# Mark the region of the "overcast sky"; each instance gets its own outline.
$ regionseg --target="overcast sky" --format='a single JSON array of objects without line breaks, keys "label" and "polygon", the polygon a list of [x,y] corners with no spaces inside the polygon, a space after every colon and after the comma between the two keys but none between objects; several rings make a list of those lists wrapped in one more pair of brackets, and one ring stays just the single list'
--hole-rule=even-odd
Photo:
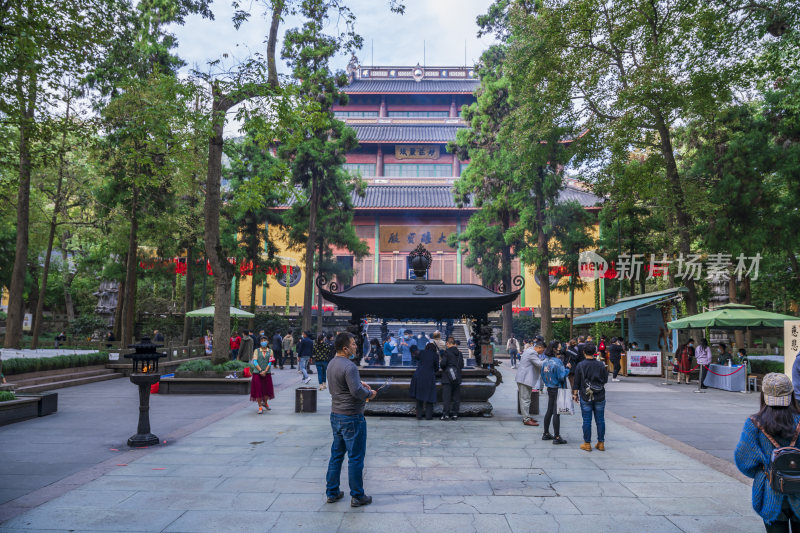
[{"label": "overcast sky", "polygon": [[[364,47],[358,55],[362,65],[370,65],[374,61],[374,65],[413,65],[417,63],[431,65],[464,65],[466,43],[466,60],[471,66],[494,40],[490,37],[477,38],[476,17],[486,11],[492,0],[405,0],[406,10],[404,15],[391,14],[386,0],[348,0],[347,2],[357,17],[357,32],[364,37]],[[226,53],[232,58],[241,59],[256,51],[265,52],[264,42],[268,29],[268,22],[263,12],[253,6],[253,17],[237,31],[230,20],[233,12],[229,0],[217,0],[212,6],[216,20],[208,21],[196,16],[190,17],[185,25],[173,28],[179,42],[178,53],[190,66],[206,72],[208,61],[218,59]],[[299,26],[301,21],[289,19],[281,26],[281,38],[287,28]],[[333,63],[334,67],[344,69],[349,58],[339,56]],[[289,73],[285,63],[279,59],[279,67],[283,73]],[[243,0],[242,5],[248,8],[248,0]]]}]

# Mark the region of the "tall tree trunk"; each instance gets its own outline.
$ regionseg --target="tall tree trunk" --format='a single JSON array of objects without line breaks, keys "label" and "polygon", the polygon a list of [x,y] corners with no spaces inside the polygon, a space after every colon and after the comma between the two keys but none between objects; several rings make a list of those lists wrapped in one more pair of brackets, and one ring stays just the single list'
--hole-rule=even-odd
[{"label": "tall tree trunk", "polygon": [[[751,305],[752,297],[750,280],[750,276],[745,276],[743,280],[744,284],[745,294],[744,304]],[[752,341],[752,332],[750,328],[747,328],[745,335],[745,342],[748,348],[750,348],[753,346]]]},{"label": "tall tree trunk", "polygon": [[[43,310],[53,246],[56,229],[62,201],[62,191],[64,175],[66,140],[66,127],[62,133],[61,144],[59,152],[59,159],[58,178],[52,217],[50,221],[49,228],[48,240],[40,290],[34,318],[34,325],[32,335],[32,349],[38,348]],[[69,123],[70,119],[70,100],[68,96],[64,122]]]},{"label": "tall tree trunk", "polygon": [[[257,281],[256,273],[255,268],[255,263],[254,261],[251,277],[251,287],[250,294],[249,311],[254,314],[255,314],[256,303],[255,302],[256,297]],[[248,329],[252,331],[255,326],[255,317],[250,317],[248,323]]]},{"label": "tall tree trunk", "polygon": [[122,318],[121,333],[121,340],[123,345],[126,346],[133,343],[133,333],[135,313],[136,290],[137,284],[136,276],[137,272],[138,245],[137,241],[138,227],[138,218],[137,214],[138,206],[138,188],[134,184],[132,194],[130,218],[130,224],[127,257],[125,283],[125,293]]},{"label": "tall tree trunk", "polygon": [[[318,286],[318,291],[317,308],[318,306],[316,335],[322,334],[324,328],[323,321],[324,317],[323,312],[323,299],[321,286]],[[323,246],[325,246],[320,238],[318,249],[318,265],[317,269],[318,275],[322,275]]]},{"label": "tall tree trunk", "polygon": [[221,93],[218,84],[214,83],[212,87],[212,123],[213,131],[209,139],[209,150],[204,209],[205,224],[204,228],[205,252],[214,274],[215,294],[215,303],[212,362],[216,364],[223,363],[229,359],[230,315],[231,283],[234,273],[233,266],[228,262],[220,240],[220,219],[221,197],[220,189],[221,175],[221,163],[223,147],[223,133],[226,111],[235,104]]},{"label": "tall tree trunk", "polygon": [[[679,250],[686,259],[691,254],[691,237],[690,233],[691,221],[686,208],[686,203],[674,154],[669,127],[660,112],[656,111],[653,114],[656,127],[660,137],[661,145],[661,152],[666,164],[666,176],[669,184],[671,195],[674,200],[674,210],[676,222],[678,227],[679,245]],[[683,277],[682,282],[688,289],[686,300],[687,314],[692,315],[697,314],[698,310],[697,304],[698,300],[697,289],[694,280]]]},{"label": "tall tree trunk", "polygon": [[570,276],[569,282],[570,284],[569,300],[570,308],[570,318],[569,339],[573,338],[574,307],[574,281],[573,276]]},{"label": "tall tree trunk", "polygon": [[551,299],[549,279],[548,240],[543,228],[544,220],[543,210],[539,215],[540,219],[537,231],[537,245],[541,259],[537,264],[536,269],[540,282],[541,328],[541,335],[547,340],[552,340],[552,318]]},{"label": "tall tree trunk", "polygon": [[318,179],[315,175],[312,179],[312,183],[310,199],[309,226],[308,236],[305,249],[305,262],[304,299],[302,321],[302,330],[306,331],[311,329],[312,321],[312,311],[311,306],[314,283],[314,253],[317,236],[317,219],[319,202]]},{"label": "tall tree trunk", "polygon": [[70,235],[68,231],[64,231],[61,238],[60,247],[64,268],[65,270],[63,274],[64,280],[63,288],[66,314],[68,323],[71,324],[75,319],[74,305],[71,293],[71,286],[77,271],[73,272],[70,270],[66,243],[69,239]]},{"label": "tall tree trunk", "polygon": [[[194,275],[195,267],[194,262],[193,247],[191,244],[187,247],[186,266],[187,264],[185,285],[184,304],[184,313],[190,312],[194,306]],[[192,318],[185,315],[182,339],[182,343],[184,346],[188,345],[191,335]]]},{"label": "tall tree trunk", "polygon": [[[125,294],[125,282],[124,280],[118,284],[118,290],[117,305],[114,311],[113,335],[118,341],[121,340],[122,331],[123,313]],[[124,264],[127,264],[127,258],[125,258]],[[127,347],[124,344],[123,347]]]},{"label": "tall tree trunk", "polygon": [[798,260],[793,251],[787,251],[787,255],[791,265],[794,276],[799,283],[800,281],[800,265],[798,265]]},{"label": "tall tree trunk", "polygon": [[29,243],[29,218],[31,173],[30,142],[29,135],[34,116],[34,106],[36,95],[36,74],[31,74],[25,88],[22,71],[18,71],[16,82],[17,101],[22,112],[18,130],[19,166],[18,164],[19,184],[17,199],[16,239],[15,256],[11,281],[9,287],[9,299],[4,348],[19,348],[21,344],[24,313],[24,285],[27,267],[27,259]]},{"label": "tall tree trunk", "polygon": [[[507,292],[513,291],[511,269],[512,258],[511,257],[511,247],[507,245],[502,247],[501,257],[502,265],[501,263],[502,282]],[[513,304],[511,302],[503,306],[502,311],[502,332],[503,342],[506,343],[510,337],[513,330],[513,312],[512,308]],[[504,210],[501,216],[501,220],[504,237],[510,226],[510,215],[508,211]]]},{"label": "tall tree trunk", "polygon": [[[737,289],[736,280],[734,276],[730,276],[728,284],[729,299],[730,303],[738,303],[738,296]],[[743,331],[738,329],[734,330],[734,341],[738,349],[744,347],[745,340]]]}]

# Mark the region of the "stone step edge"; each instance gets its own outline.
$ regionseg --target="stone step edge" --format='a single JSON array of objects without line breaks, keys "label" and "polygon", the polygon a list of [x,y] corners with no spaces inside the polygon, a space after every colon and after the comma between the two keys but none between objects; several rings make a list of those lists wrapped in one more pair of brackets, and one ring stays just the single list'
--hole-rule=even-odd
[{"label": "stone step edge", "polygon": [[62,381],[45,384],[35,385],[16,389],[14,394],[23,395],[26,393],[39,392],[69,387],[114,379],[123,378],[122,374],[114,373],[111,373],[102,375]]}]

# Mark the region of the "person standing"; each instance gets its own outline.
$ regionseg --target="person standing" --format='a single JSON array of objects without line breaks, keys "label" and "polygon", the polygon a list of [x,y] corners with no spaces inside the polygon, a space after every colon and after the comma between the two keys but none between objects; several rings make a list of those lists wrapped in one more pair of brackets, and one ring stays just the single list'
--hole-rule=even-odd
[{"label": "person standing", "polygon": [[384,343],[382,348],[383,348],[384,363],[385,365],[388,357],[388,363],[390,366],[392,362],[391,360],[393,347],[391,341],[391,333],[386,339]]},{"label": "person standing", "polygon": [[443,410],[441,420],[457,420],[460,406],[460,386],[462,378],[462,371],[464,364],[463,357],[459,350],[453,337],[447,337],[446,346],[445,350],[440,354],[440,361],[442,388]]},{"label": "person standing", "polygon": [[370,339],[370,349],[368,354],[365,359],[368,366],[384,366],[385,364],[384,350],[381,346],[377,338]]},{"label": "person standing", "polygon": [[691,362],[695,352],[693,339],[689,339],[687,343],[680,346],[679,347],[675,354],[674,366],[677,371],[677,383],[680,384],[685,376],[685,383],[689,385],[689,380],[691,369]]},{"label": "person standing", "polygon": [[290,365],[290,369],[294,369],[294,339],[291,331],[288,331],[286,335],[283,337],[282,346],[282,352],[284,360],[284,364],[288,360]]},{"label": "person standing", "polygon": [[597,443],[595,448],[601,451],[605,451],[604,444],[605,430],[604,411],[606,403],[605,392],[605,385],[608,380],[608,369],[605,364],[595,359],[596,346],[587,342],[584,346],[584,360],[576,367],[573,395],[575,402],[579,399],[583,421],[583,436],[584,442],[579,448],[591,453],[591,422],[594,415],[597,432]]},{"label": "person standing", "polygon": [[707,375],[708,370],[708,366],[712,361],[711,350],[708,344],[707,339],[703,338],[695,351],[695,357],[699,366],[699,384],[698,388],[695,392],[699,392],[700,390],[708,388],[704,383],[705,376]]},{"label": "person standing", "polygon": [[212,355],[213,351],[213,347],[212,334],[208,329],[204,338],[204,349],[206,355]]},{"label": "person standing", "polygon": [[275,332],[272,338],[272,349],[277,365],[280,369],[284,369],[284,360],[282,348],[283,344],[283,339],[280,331],[279,330]]},{"label": "person standing", "polygon": [[718,358],[718,364],[722,365],[726,365],[730,362],[733,364],[738,364],[731,353],[727,349],[727,345],[724,343],[719,343],[718,346],[719,353]]},{"label": "person standing", "polygon": [[258,414],[262,414],[264,409],[271,410],[267,401],[274,398],[274,390],[271,372],[272,368],[271,358],[272,354],[268,347],[268,341],[267,337],[262,337],[260,341],[260,346],[252,353],[251,367],[252,375],[251,382],[250,401],[255,401],[258,405]]},{"label": "person standing", "polygon": [[319,390],[321,391],[325,389],[324,382],[325,384],[325,370],[321,368],[323,364],[327,366],[329,347],[324,334],[320,333],[317,337],[312,349],[312,360],[317,367],[318,373],[317,371],[319,386]]},{"label": "person standing", "polygon": [[562,362],[569,371],[569,375],[568,377],[571,389],[573,388],[574,378],[574,372],[577,365],[582,359],[582,355],[579,353],[576,339],[574,338],[569,340],[565,351],[562,358]]},{"label": "person standing", "polygon": [[435,345],[439,353],[443,352],[447,349],[446,344],[441,338],[441,334],[438,330],[431,333],[431,340]]},{"label": "person standing", "polygon": [[158,330],[154,330],[153,334],[154,334],[153,338],[153,342],[164,342],[164,337],[162,333]]},{"label": "person standing", "polygon": [[509,353],[511,367],[512,369],[516,368],[516,364],[517,356],[520,350],[519,342],[515,337],[513,333],[511,333],[506,345],[507,352]]},{"label": "person standing", "polygon": [[621,381],[617,377],[621,367],[621,358],[623,354],[622,338],[612,338],[611,344],[609,348],[610,361],[613,368],[613,374],[612,381],[617,382]]},{"label": "person standing", "polygon": [[424,350],[418,353],[418,361],[417,366],[412,377],[409,389],[409,395],[416,400],[416,417],[419,421],[424,414],[426,420],[431,420],[433,415],[433,407],[437,400],[436,387],[436,378],[435,374],[439,368],[437,351],[434,343],[429,343]]},{"label": "person standing", "polygon": [[253,340],[248,329],[244,329],[242,332],[242,338],[240,346],[238,358],[240,361],[247,362],[251,361],[253,356],[254,348]]},{"label": "person standing", "polygon": [[303,376],[303,383],[307,384],[310,380],[307,368],[313,353],[313,345],[314,343],[311,338],[311,332],[308,330],[303,332],[303,335],[298,346],[297,354],[299,359],[298,365]]},{"label": "person standing", "polygon": [[412,366],[411,349],[411,345],[416,343],[412,338],[412,334],[411,330],[406,329],[403,333],[403,335],[400,339],[399,348],[401,355],[401,363],[403,367],[408,367]]},{"label": "person standing", "polygon": [[796,445],[800,431],[800,416],[797,411],[792,381],[782,373],[770,373],[763,377],[759,411],[746,420],[738,443],[734,453],[735,464],[741,473],[753,479],[752,488],[752,507],[762,519],[767,533],[784,533],[800,531],[800,497],[796,494],[784,494],[773,489],[768,476],[773,451],[777,448]]},{"label": "person standing", "polygon": [[545,350],[544,342],[537,341],[532,345],[528,345],[522,353],[519,359],[515,380],[518,386],[518,398],[524,425],[531,426],[538,426],[540,423],[531,417],[530,412],[531,398],[533,389],[539,386],[541,369],[544,364],[540,356]]},{"label": "person standing", "polygon": [[[542,436],[542,440],[553,440],[554,445],[566,444],[568,442],[560,436],[560,416],[556,410],[558,397],[558,391],[566,387],[566,381],[569,371],[564,365],[559,356],[561,345],[560,341],[555,340],[551,342],[546,351],[547,358],[542,367],[542,380],[547,388],[548,398],[548,405],[544,420],[544,432]],[[554,436],[549,431],[551,420],[553,424]]]},{"label": "person standing", "polygon": [[235,331],[230,338],[231,360],[237,360],[239,351],[241,344],[241,336]]},{"label": "person standing", "polygon": [[352,361],[358,349],[355,338],[349,331],[338,334],[335,341],[336,355],[328,365],[329,391],[331,398],[331,413],[330,417],[333,439],[326,477],[326,494],[328,503],[334,503],[344,497],[344,492],[339,490],[342,463],[346,452],[348,456],[348,477],[352,508],[372,504],[372,497],[365,494],[363,483],[363,470],[367,438],[367,424],[363,414],[366,400],[375,398],[377,393],[360,379],[358,368]]}]

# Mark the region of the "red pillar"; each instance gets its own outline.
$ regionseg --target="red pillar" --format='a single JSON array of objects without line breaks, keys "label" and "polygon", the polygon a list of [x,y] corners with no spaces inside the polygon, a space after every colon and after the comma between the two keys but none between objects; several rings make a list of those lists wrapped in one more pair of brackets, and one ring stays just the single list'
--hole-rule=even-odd
[{"label": "red pillar", "polygon": [[455,96],[451,96],[451,100],[449,113],[449,117],[452,118],[457,118],[458,114],[455,101]]},{"label": "red pillar", "polygon": [[452,156],[453,160],[452,165],[452,176],[455,177],[459,177],[460,165],[458,158],[457,158],[454,153]]},{"label": "red pillar", "polygon": [[386,102],[385,96],[381,96],[381,99],[379,113],[379,117],[386,117],[387,115]]},{"label": "red pillar", "polygon": [[377,149],[376,166],[376,176],[383,176],[384,172],[383,156],[382,147],[379,145]]}]

